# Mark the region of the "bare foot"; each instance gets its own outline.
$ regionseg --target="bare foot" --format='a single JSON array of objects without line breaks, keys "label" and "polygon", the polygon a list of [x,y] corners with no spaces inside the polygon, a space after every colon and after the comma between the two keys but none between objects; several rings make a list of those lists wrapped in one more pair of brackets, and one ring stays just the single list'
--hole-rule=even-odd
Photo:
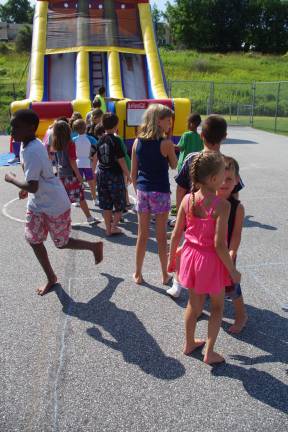
[{"label": "bare foot", "polygon": [[95,263],[96,265],[100,263],[103,259],[103,242],[96,242],[93,247],[93,252],[95,260]]},{"label": "bare foot", "polygon": [[120,228],[111,226],[111,228],[110,232],[106,231],[107,236],[119,235],[123,234],[123,232]]},{"label": "bare foot", "polygon": [[50,281],[48,281],[46,285],[39,288],[36,291],[38,295],[43,296],[49,292],[57,282],[57,278],[55,274],[54,277],[52,277]]},{"label": "bare foot", "polygon": [[171,280],[172,280],[173,276],[168,273],[162,277],[162,284],[164,285],[168,285]]},{"label": "bare foot", "polygon": [[206,342],[205,340],[199,339],[195,339],[193,343],[186,343],[183,350],[183,354],[189,356],[187,355],[191,355],[195,350],[204,346]]},{"label": "bare foot", "polygon": [[207,365],[219,364],[225,362],[224,356],[223,358],[220,354],[219,354],[213,351],[212,352],[206,353],[204,357],[204,363],[209,364]]},{"label": "bare foot", "polygon": [[241,332],[245,327],[248,320],[248,316],[246,315],[240,318],[236,319],[235,320],[234,324],[227,330],[231,333],[236,334],[242,333]]},{"label": "bare foot", "polygon": [[139,285],[143,284],[144,280],[142,274],[138,275],[135,272],[133,275],[133,279],[135,283]]}]

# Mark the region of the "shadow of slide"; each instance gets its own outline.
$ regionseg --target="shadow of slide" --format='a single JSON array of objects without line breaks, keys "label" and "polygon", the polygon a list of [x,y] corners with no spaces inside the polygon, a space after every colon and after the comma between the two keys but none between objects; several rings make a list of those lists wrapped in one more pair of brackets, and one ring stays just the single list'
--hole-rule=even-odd
[{"label": "shadow of slide", "polygon": [[[125,362],[137,365],[142,371],[159,379],[164,380],[174,380],[182,377],[185,373],[185,368],[178,360],[171,357],[166,356],[156,341],[147,331],[134,312],[121,309],[112,302],[111,298],[117,287],[124,280],[105,273],[101,274],[107,278],[108,283],[104,290],[98,294],[87,303],[75,302],[65,291],[59,284],[55,291],[62,305],[64,313],[95,325],[87,330],[87,334],[95,340],[114,350],[121,352]],[[106,339],[102,334],[100,329],[95,326],[101,327],[106,332],[115,340]]]}]

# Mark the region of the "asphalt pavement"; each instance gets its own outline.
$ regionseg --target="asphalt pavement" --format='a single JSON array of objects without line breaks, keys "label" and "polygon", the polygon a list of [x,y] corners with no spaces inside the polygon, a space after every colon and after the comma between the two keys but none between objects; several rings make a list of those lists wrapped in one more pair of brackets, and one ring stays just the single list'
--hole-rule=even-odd
[{"label": "asphalt pavement", "polygon": [[[17,200],[17,188],[4,182],[4,174],[11,170],[21,176],[21,167],[0,168],[0,233],[1,286],[0,295],[1,320],[0,343],[1,348],[0,387],[0,431],[71,432],[195,432],[225,431],[282,432],[288,431],[288,313],[281,309],[281,305],[288,302],[287,278],[288,236],[287,221],[288,217],[287,182],[288,138],[252,129],[231,127],[227,141],[221,151],[238,159],[245,187],[240,196],[246,209],[245,226],[237,263],[242,275],[242,287],[249,317],[248,325],[240,336],[231,336],[227,330],[233,318],[232,302],[226,302],[223,323],[217,343],[217,350],[226,356],[227,363],[214,368],[204,365],[200,352],[194,357],[184,357],[181,352],[183,341],[183,314],[187,298],[185,292],[177,302],[170,299],[161,283],[154,227],[150,226],[152,235],[148,243],[144,274],[147,284],[141,287],[134,284],[132,278],[137,230],[136,215],[132,212],[125,217],[124,236],[107,240],[104,234],[104,223],[95,228],[85,225],[79,209],[73,209],[73,236],[88,239],[105,238],[104,262],[96,268],[89,252],[57,251],[51,241],[47,241],[47,248],[61,285],[41,299],[34,291],[45,278],[24,237],[25,203]],[[198,336],[203,337],[206,333],[209,304],[198,326]],[[8,151],[8,139],[0,136],[0,152]],[[172,192],[175,198],[175,184],[171,173]]]}]

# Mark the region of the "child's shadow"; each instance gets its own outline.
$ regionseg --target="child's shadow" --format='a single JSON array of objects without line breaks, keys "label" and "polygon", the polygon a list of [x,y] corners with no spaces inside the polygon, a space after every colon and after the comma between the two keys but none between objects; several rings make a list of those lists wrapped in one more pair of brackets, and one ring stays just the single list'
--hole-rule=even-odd
[{"label": "child's shadow", "polygon": [[171,357],[166,356],[156,341],[147,331],[134,312],[129,311],[118,308],[111,300],[113,294],[117,287],[123,280],[122,278],[117,278],[105,273],[101,274],[108,279],[108,284],[104,290],[86,303],[76,302],[68,295],[59,284],[55,290],[58,297],[61,302],[64,313],[95,325],[102,327],[115,341],[105,338],[97,327],[92,327],[87,329],[87,334],[96,340],[110,348],[121,352],[125,361],[139,366],[142,371],[159,379],[166,380],[173,380],[179,378],[185,374],[185,368],[179,361]]}]

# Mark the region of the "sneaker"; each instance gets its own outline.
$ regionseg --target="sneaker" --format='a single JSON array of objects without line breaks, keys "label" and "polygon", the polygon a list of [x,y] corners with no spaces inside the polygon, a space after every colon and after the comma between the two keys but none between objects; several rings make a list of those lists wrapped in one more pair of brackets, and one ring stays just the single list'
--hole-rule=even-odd
[{"label": "sneaker", "polygon": [[283,306],[282,304],[282,309],[286,312],[288,312],[288,304],[284,304]]},{"label": "sneaker", "polygon": [[170,228],[174,228],[176,223],[176,219],[169,219],[168,222],[168,227]]},{"label": "sneaker", "polygon": [[20,159],[17,157],[14,158],[9,160],[8,162],[9,164],[20,163]]},{"label": "sneaker", "polygon": [[80,203],[79,202],[75,202],[71,204],[75,207],[80,207]]},{"label": "sneaker", "polygon": [[87,217],[87,221],[90,225],[97,224],[101,223],[102,222],[98,219],[92,216],[91,215],[88,219]]},{"label": "sneaker", "polygon": [[169,295],[174,298],[179,298],[183,287],[181,285],[178,281],[175,280],[175,277],[173,280],[173,284],[171,288],[170,288],[166,291],[168,295]]},{"label": "sneaker", "polygon": [[97,198],[94,202],[95,207],[96,206],[99,206],[99,201]]}]

